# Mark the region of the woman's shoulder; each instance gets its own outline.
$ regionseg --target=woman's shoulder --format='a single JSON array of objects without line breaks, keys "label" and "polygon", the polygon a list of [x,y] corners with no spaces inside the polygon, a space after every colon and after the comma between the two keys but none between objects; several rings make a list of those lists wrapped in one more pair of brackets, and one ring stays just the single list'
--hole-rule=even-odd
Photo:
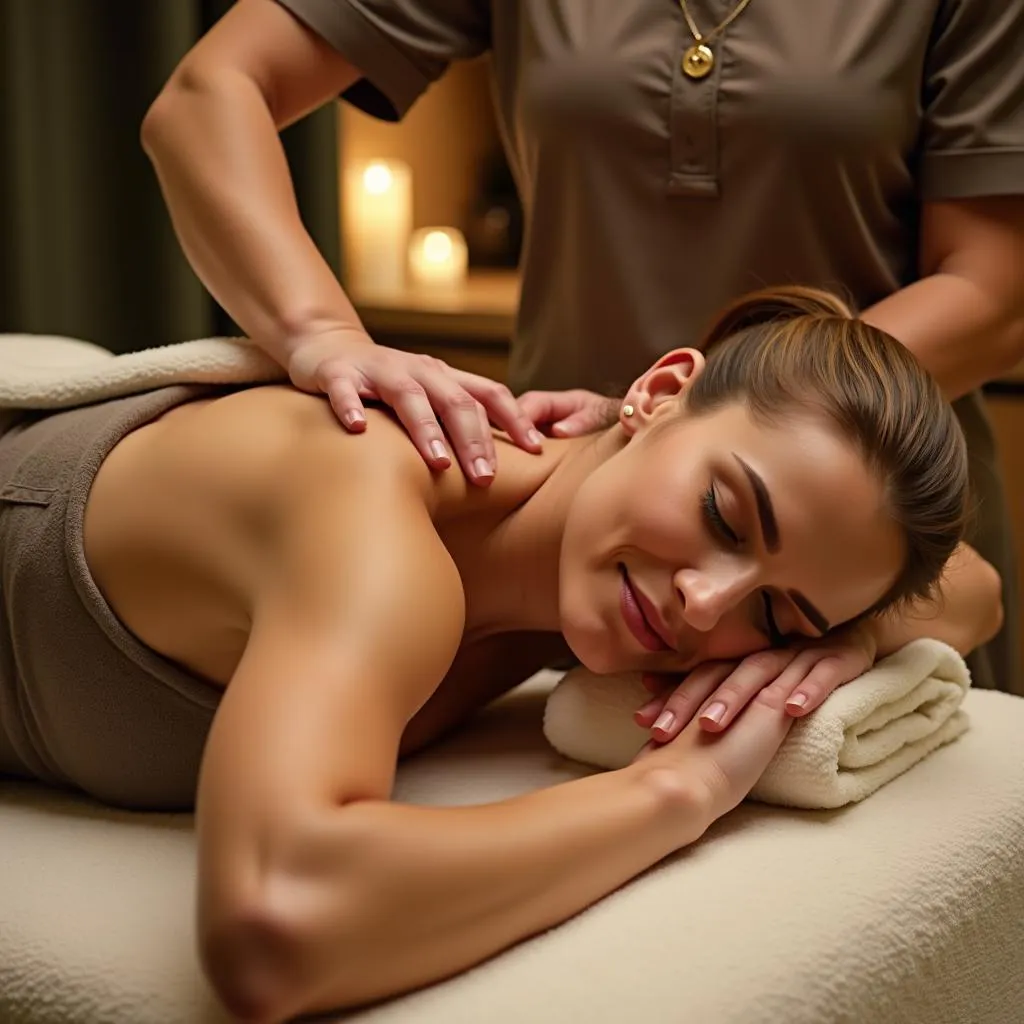
[{"label": "woman's shoulder", "polygon": [[286,482],[292,487],[303,486],[304,480],[314,489],[324,490],[327,480],[349,482],[361,492],[378,487],[408,486],[427,494],[431,488],[431,474],[401,426],[386,412],[371,407],[367,409],[367,430],[356,435],[342,427],[325,396],[307,393],[286,385],[268,385],[235,392],[211,403],[194,425],[196,431],[207,435],[225,458],[252,466],[263,480],[268,500],[280,494]]}]

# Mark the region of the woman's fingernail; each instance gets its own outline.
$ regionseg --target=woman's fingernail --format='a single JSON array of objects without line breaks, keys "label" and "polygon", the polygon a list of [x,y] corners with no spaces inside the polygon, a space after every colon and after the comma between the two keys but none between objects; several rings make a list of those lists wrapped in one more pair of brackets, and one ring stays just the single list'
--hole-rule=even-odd
[{"label": "woman's fingernail", "polygon": [[675,716],[671,711],[665,710],[656,720],[653,727],[667,732],[671,729],[675,722]]},{"label": "woman's fingernail", "polygon": [[528,434],[528,440],[533,444],[539,446],[543,446],[543,436],[537,429],[531,429]]},{"label": "woman's fingernail", "polygon": [[494,475],[493,469],[490,464],[486,459],[479,457],[473,463],[473,468],[474,472],[477,477],[490,477]]},{"label": "woman's fingernail", "polygon": [[350,427],[356,425],[356,424],[365,422],[365,417],[363,413],[357,410],[350,410],[344,414],[343,421],[345,425]]},{"label": "woman's fingernail", "polygon": [[716,702],[708,707],[702,714],[701,718],[720,724],[725,715],[727,710],[726,705],[720,702]]},{"label": "woman's fingernail", "polygon": [[437,439],[430,442],[429,447],[431,454],[435,459],[442,460],[442,459],[446,460],[449,458],[447,450],[443,442]]},{"label": "woman's fingernail", "polygon": [[663,702],[657,698],[649,701],[635,711],[636,715],[646,715],[657,709]]},{"label": "woman's fingernail", "polygon": [[793,695],[786,701],[786,705],[788,708],[799,709],[803,708],[808,702],[808,696],[803,693],[798,693]]}]

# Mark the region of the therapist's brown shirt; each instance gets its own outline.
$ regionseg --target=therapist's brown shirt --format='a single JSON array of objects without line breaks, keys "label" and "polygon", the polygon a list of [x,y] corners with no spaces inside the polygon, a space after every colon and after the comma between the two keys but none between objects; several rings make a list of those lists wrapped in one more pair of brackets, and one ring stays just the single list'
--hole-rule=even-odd
[{"label": "therapist's brown shirt", "polygon": [[[696,342],[714,313],[730,299],[761,285],[795,282],[833,288],[863,308],[917,278],[918,207],[929,200],[1024,193],[1024,0],[754,0],[715,43],[714,71],[701,81],[684,76],[681,57],[693,41],[677,0],[278,0],[360,69],[364,77],[344,98],[381,118],[399,118],[452,61],[490,52],[499,124],[527,215],[522,300],[509,371],[512,389],[588,387],[600,391],[623,388],[665,350]],[[990,433],[977,394],[956,403],[971,445],[974,482],[982,505],[973,543],[1004,573],[1007,629],[972,661],[977,685],[1024,690],[1017,674],[1015,568]],[[733,10],[735,0],[687,0],[698,27],[706,32]]]}]

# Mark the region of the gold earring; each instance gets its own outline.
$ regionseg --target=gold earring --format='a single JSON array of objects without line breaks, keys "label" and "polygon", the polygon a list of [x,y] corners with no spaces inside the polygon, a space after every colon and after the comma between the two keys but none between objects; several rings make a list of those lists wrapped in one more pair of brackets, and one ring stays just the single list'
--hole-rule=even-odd
[{"label": "gold earring", "polygon": [[622,408],[622,412],[624,416],[628,418],[633,416],[635,411],[634,406],[630,404],[625,404]]}]

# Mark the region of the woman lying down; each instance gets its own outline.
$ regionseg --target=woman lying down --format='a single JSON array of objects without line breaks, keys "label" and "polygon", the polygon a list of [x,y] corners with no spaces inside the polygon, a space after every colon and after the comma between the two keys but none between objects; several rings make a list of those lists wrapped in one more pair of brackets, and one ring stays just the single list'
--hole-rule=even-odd
[{"label": "woman lying down", "polygon": [[[225,394],[174,388],[23,421],[0,440],[0,558],[3,586],[0,650],[0,772],[76,788],[117,806],[159,809],[197,807],[200,959],[216,993],[235,1015],[258,1022],[364,1003],[446,977],[573,915],[696,838],[746,795],[783,741],[792,722],[881,656],[924,634],[968,652],[999,630],[999,578],[961,539],[968,487],[965,447],[951,409],[907,350],[821,292],[787,288],[749,297],[726,312],[707,338],[706,357],[689,348],[667,354],[633,384],[612,427],[588,438],[549,441],[539,457],[498,441],[502,468],[488,492],[467,485],[457,469],[432,476],[396,421],[374,411],[365,437],[344,433],[322,398],[267,385]],[[398,757],[420,749],[566,649],[594,671],[692,672],[676,694],[643,712],[653,741],[631,766],[489,805],[454,808],[409,807],[389,801]]]}]

